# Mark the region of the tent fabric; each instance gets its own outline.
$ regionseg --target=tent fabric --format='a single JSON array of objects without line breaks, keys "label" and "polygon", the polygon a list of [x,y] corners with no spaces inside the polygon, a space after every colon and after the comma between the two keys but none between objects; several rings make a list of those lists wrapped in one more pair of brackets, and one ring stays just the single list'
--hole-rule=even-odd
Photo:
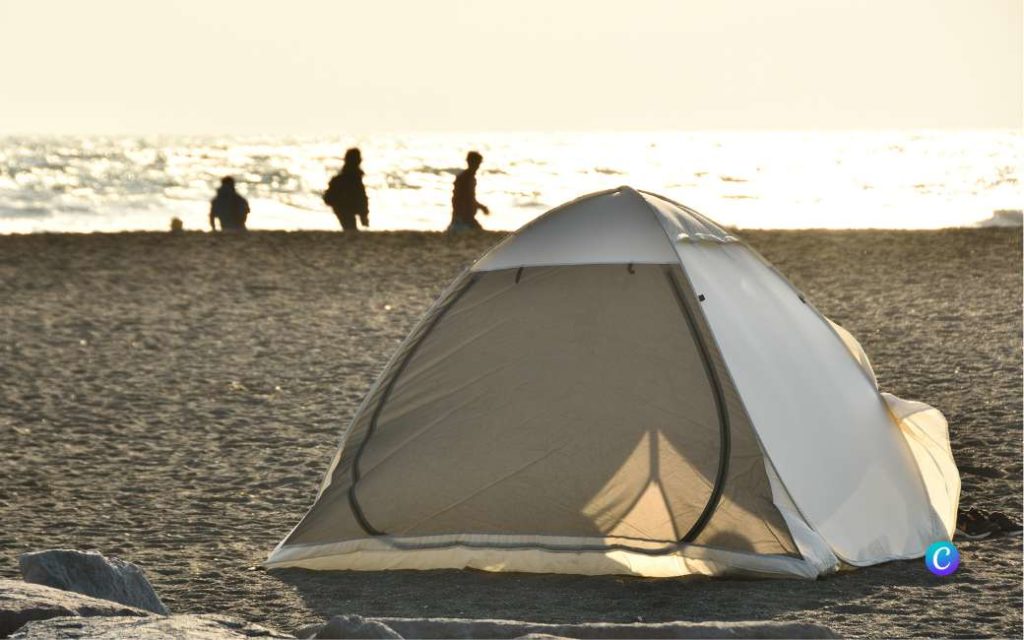
[{"label": "tent fabric", "polygon": [[628,189],[618,189],[586,196],[554,209],[528,224],[492,249],[472,267],[474,271],[487,271],[522,267],[585,264],[676,264],[677,260],[673,248],[673,242],[708,241],[722,243],[738,242],[737,238],[703,216],[657,196]]},{"label": "tent fabric", "polygon": [[766,466],[776,506],[783,518],[799,551],[799,555],[813,575],[824,575],[837,571],[840,567],[841,563],[825,540],[809,526],[783,485],[772,464],[768,461]]},{"label": "tent fabric", "polygon": [[279,547],[268,566],[272,568],[298,567],[315,570],[344,570],[367,571],[394,570],[469,569],[492,571],[594,575],[616,574],[658,578],[694,575],[771,578],[794,578],[813,579],[826,572],[804,559],[795,556],[738,552],[693,545],[668,546],[659,553],[641,553],[637,549],[614,546],[606,539],[515,536],[493,536],[464,534],[410,539],[388,536],[356,539],[337,543],[284,545]]},{"label": "tent fabric", "polygon": [[814,577],[839,568],[921,555],[931,542],[949,537],[960,486],[943,417],[926,405],[882,398],[863,350],[847,332],[829,322],[779,273],[745,244],[701,214],[665,198],[625,187],[577,199],[542,216],[496,246],[448,288],[396,352],[358,410],[306,516],[272,553],[266,564],[320,569],[459,568],[662,576],[691,574]]},{"label": "tent fabric", "polygon": [[932,508],[940,518],[947,538],[951,539],[954,533],[961,486],[959,474],[955,464],[950,444],[947,421],[939,411],[925,403],[901,399],[888,393],[881,394],[908,445],[921,473]]},{"label": "tent fabric", "polygon": [[[451,305],[404,365],[381,411],[367,407],[360,415],[378,417],[372,437],[366,437],[370,421],[357,419],[351,450],[358,452],[360,478],[353,492],[353,456],[337,467],[329,489],[317,502],[318,513],[345,511],[353,494],[372,530],[395,535],[433,535],[467,530],[477,533],[594,536],[676,543],[691,530],[710,499],[721,454],[719,417],[694,338],[683,321],[673,286],[682,276],[678,266],[595,265],[484,272]],[[724,396],[731,419],[728,491],[698,542],[744,551],[796,553],[772,499],[762,456],[732,385]],[[340,534],[331,518],[308,517],[288,543],[326,542]],[[341,536],[362,537],[366,532],[350,526]],[[536,492],[544,486],[559,486],[558,493]],[[443,459],[457,459],[459,464],[428,464]]]},{"label": "tent fabric", "polygon": [[[952,452],[947,421],[939,411],[925,403],[901,399],[891,394],[882,392],[881,395],[892,418],[899,427],[916,461],[927,491],[932,507],[941,520],[948,537],[952,538],[955,531],[957,510],[960,495],[961,483]],[[871,383],[877,388],[877,381],[868,357],[855,337],[842,327],[830,321],[832,326],[854,358],[861,366]]]},{"label": "tent fabric", "polygon": [[[702,314],[698,313],[695,317],[695,327],[701,343],[705,345],[723,394],[730,427],[730,451],[723,491],[712,518],[693,543],[713,546],[722,546],[754,552],[800,555],[780,509],[776,507],[762,449],[738,391]],[[690,308],[697,309],[703,304],[689,285],[681,269],[673,269],[673,277],[678,284],[676,291],[687,300]]]},{"label": "tent fabric", "polygon": [[[804,301],[794,287],[769,268],[746,246],[739,244],[716,246],[680,244],[677,250],[696,291],[708,292],[703,308],[767,454],[808,524],[823,536],[840,559],[854,566],[919,556],[928,545],[945,537],[941,522],[930,506],[917,464],[899,430],[895,428],[882,399],[832,328]],[[797,438],[793,426],[809,420],[818,427],[801,429]]]},{"label": "tent fabric", "polygon": [[324,476],[315,502],[300,522],[278,546],[278,551],[287,544],[295,544],[300,538],[308,542],[325,542],[362,536],[367,533],[353,509],[349,495],[352,477],[359,472],[353,464],[372,422],[376,410],[401,372],[401,365],[413,354],[425,335],[439,321],[450,306],[464,294],[473,281],[473,276],[468,270],[456,278],[439,297],[389,360],[367,394],[344,433],[327,472]]}]

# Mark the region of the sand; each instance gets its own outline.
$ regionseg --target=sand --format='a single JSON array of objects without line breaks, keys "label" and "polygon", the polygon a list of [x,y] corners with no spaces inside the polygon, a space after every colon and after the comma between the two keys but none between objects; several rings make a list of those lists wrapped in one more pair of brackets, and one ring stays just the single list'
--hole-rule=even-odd
[{"label": "sand", "polygon": [[[798,620],[822,623],[848,636],[1022,636],[1021,538],[1013,536],[960,544],[961,570],[951,578],[934,578],[919,561],[898,562],[812,581],[665,580],[462,572],[324,573],[262,570],[258,564],[308,507],[342,430],[384,361],[446,282],[500,237],[494,233],[454,240],[430,233],[362,234],[260,232],[238,237],[197,233],[0,236],[0,576],[15,577],[21,552],[56,547],[95,549],[142,564],[165,603],[176,613],[224,613],[288,631],[335,614],[514,618],[541,622],[715,620]],[[951,420],[954,450],[963,475],[963,505],[1004,511],[1019,520],[1022,500],[1021,230],[980,229],[931,232],[749,232],[742,235],[794,281],[821,310],[852,331],[870,354],[883,389],[939,407]]]}]

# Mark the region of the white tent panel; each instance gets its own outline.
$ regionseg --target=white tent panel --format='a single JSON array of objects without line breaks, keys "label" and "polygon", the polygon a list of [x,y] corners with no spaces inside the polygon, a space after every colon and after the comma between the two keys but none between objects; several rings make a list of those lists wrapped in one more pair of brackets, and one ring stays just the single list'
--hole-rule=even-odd
[{"label": "white tent panel", "polygon": [[938,410],[924,403],[902,399],[887,393],[881,393],[916,459],[927,489],[932,506],[942,519],[947,535],[951,540],[955,530],[961,483],[950,445],[947,420]]},{"label": "white tent panel", "polygon": [[808,524],[825,539],[838,557],[852,565],[865,565],[901,558],[919,557],[932,542],[948,538],[942,522],[932,509],[916,461],[874,386],[826,322],[798,297],[798,292],[745,245],[680,243],[675,245],[696,293],[706,296],[701,306],[767,453],[786,489]]},{"label": "white tent panel", "polygon": [[[882,396],[893,419],[899,427],[917,463],[933,508],[942,520],[947,535],[951,540],[955,530],[961,486],[959,474],[952,452],[947,421],[940,411],[922,402],[905,400],[882,391]],[[868,357],[855,337],[843,328],[830,321],[831,325],[877,389],[877,381]]]},{"label": "white tent panel", "polygon": [[711,242],[738,242],[739,240],[710,219],[695,211],[662,196],[645,192],[634,192],[641,196],[646,204],[656,213],[665,232],[672,241]]},{"label": "white tent panel", "polygon": [[765,466],[771,486],[774,502],[786,523],[787,527],[805,562],[815,569],[816,575],[823,575],[834,572],[839,569],[840,562],[823,538],[809,527],[779,478],[778,474],[770,460],[765,459]]},{"label": "white tent panel", "polygon": [[629,188],[620,189],[584,197],[557,208],[528,224],[491,250],[474,265],[473,271],[491,271],[518,267],[593,264],[672,264],[678,260],[658,220],[638,192]]}]

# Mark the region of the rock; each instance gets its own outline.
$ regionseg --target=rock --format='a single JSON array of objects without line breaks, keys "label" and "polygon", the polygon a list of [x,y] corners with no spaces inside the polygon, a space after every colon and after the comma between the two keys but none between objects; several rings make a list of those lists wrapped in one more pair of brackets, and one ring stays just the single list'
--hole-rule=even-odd
[{"label": "rock", "polygon": [[380,640],[400,639],[403,637],[382,622],[356,615],[335,615],[312,636],[316,640],[326,639],[357,639]]},{"label": "rock", "polygon": [[293,637],[264,627],[217,615],[175,615],[167,617],[150,616],[143,618],[121,617],[105,617],[83,618],[63,617],[31,622],[11,637],[11,640],[66,640],[87,638],[91,640],[180,640],[185,637],[191,640],[233,640],[243,638],[258,638],[281,639]]},{"label": "rock", "polygon": [[110,601],[104,600],[41,585],[12,580],[0,579],[0,638],[6,637],[31,621],[67,616],[148,616],[149,612]]},{"label": "rock", "polygon": [[[482,620],[443,618],[364,618],[360,616],[336,616],[317,630],[313,638],[499,638],[588,638],[601,639],[660,638],[839,638],[830,628],[819,625],[803,623],[761,622],[685,622],[618,624],[609,623],[545,624],[506,620]],[[375,622],[396,635],[371,635],[370,627],[358,626]],[[299,632],[303,634],[315,628],[305,627]],[[329,630],[329,624],[338,622]]]},{"label": "rock", "polygon": [[97,552],[58,549],[24,554],[19,559],[21,572],[26,581],[125,604],[163,615],[170,613],[166,606],[162,603],[140,568],[134,564],[115,558],[106,558]]}]

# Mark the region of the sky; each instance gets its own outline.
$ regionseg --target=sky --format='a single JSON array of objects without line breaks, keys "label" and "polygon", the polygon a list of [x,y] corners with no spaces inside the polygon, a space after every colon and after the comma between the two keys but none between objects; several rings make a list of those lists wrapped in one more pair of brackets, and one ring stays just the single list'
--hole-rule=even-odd
[{"label": "sky", "polygon": [[1021,129],[1024,98],[1023,0],[568,0],[360,0],[292,0],[282,3],[205,0],[32,0],[0,0],[0,134],[223,134],[328,135],[354,132],[622,130]]}]

